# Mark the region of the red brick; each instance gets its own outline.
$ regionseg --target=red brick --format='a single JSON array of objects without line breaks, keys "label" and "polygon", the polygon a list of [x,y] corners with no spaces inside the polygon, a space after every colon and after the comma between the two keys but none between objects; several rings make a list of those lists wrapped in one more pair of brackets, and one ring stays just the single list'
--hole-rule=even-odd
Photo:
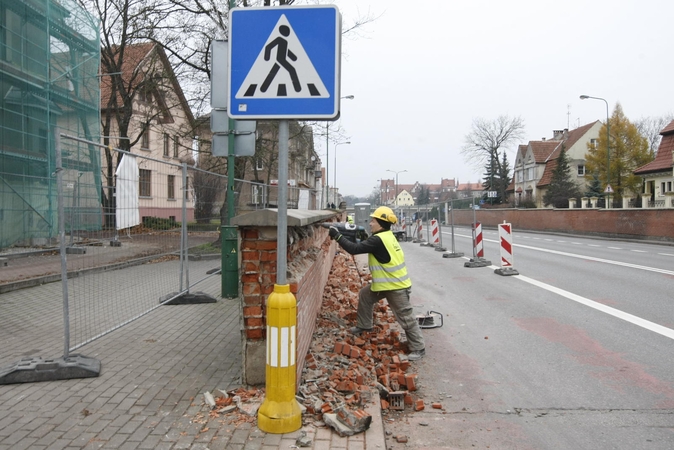
[{"label": "red brick", "polygon": [[389,403],[384,399],[380,399],[381,407],[382,410],[388,410],[389,408]]},{"label": "red brick", "polygon": [[276,250],[277,248],[277,243],[274,239],[274,241],[267,241],[259,240],[255,242],[255,246],[251,248],[255,248],[259,250]]},{"label": "red brick", "polygon": [[406,386],[409,391],[417,391],[416,380],[417,375],[415,374],[409,374],[405,376],[405,384]]},{"label": "red brick", "polygon": [[420,399],[415,402],[415,406],[414,407],[415,411],[419,411],[424,410],[425,406],[423,400]]},{"label": "red brick", "polygon": [[252,340],[259,340],[263,338],[264,334],[263,329],[247,329],[246,332],[246,338]]},{"label": "red brick", "polygon": [[244,323],[246,327],[261,327],[265,325],[264,320],[261,318],[244,318]]},{"label": "red brick", "polygon": [[260,282],[259,278],[259,274],[256,272],[253,273],[245,274],[241,276],[241,282],[244,283],[258,283]]},{"label": "red brick", "polygon": [[251,228],[246,228],[242,229],[241,234],[243,239],[259,239],[259,230]]},{"label": "red brick", "polygon": [[241,253],[243,262],[244,261],[259,261],[260,259],[260,252],[258,251],[242,251]]},{"label": "red brick", "polygon": [[264,303],[264,299],[259,295],[250,295],[248,296],[244,296],[243,299],[243,303],[248,306],[263,305]]},{"label": "red brick", "polygon": [[343,342],[339,341],[338,340],[335,344],[334,349],[334,353],[339,354],[341,354],[344,344]]},{"label": "red brick", "polygon": [[437,402],[433,402],[432,404],[432,408],[435,409],[442,409],[442,404]]},{"label": "red brick", "polygon": [[247,283],[243,285],[243,295],[253,295],[258,294],[258,296],[261,292],[261,288],[259,284],[257,283]]},{"label": "red brick", "polygon": [[244,273],[257,272],[259,272],[260,265],[259,261],[256,261],[249,260],[245,261],[242,261],[242,268],[241,268]]},{"label": "red brick", "polygon": [[259,306],[245,306],[247,307],[243,307],[243,313],[244,317],[261,317],[263,312],[261,307]]},{"label": "red brick", "polygon": [[258,256],[259,261],[273,261],[275,262],[277,258],[276,253],[276,251],[263,251],[259,252],[259,258]]}]

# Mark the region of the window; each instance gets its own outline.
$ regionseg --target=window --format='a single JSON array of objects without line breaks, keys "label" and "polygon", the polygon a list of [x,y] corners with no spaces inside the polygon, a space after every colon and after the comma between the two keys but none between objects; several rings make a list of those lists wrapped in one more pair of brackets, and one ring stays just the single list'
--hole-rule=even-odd
[{"label": "window", "polygon": [[189,177],[186,177],[186,184],[184,187],[184,199],[188,202],[190,198],[189,193]]},{"label": "window", "polygon": [[261,159],[260,158],[256,158],[256,170],[262,170],[263,168],[263,163]]},{"label": "window", "polygon": [[145,129],[142,136],[141,141],[141,148],[145,150],[149,150],[150,142],[150,140],[149,129]]},{"label": "window", "polygon": [[163,155],[164,157],[168,157],[169,155],[169,145],[170,139],[168,134],[164,132],[163,137]]},{"label": "window", "polygon": [[577,172],[578,176],[584,176],[585,174],[585,166],[579,164],[577,167]]},{"label": "window", "polygon": [[179,151],[180,143],[179,136],[175,135],[173,141],[173,156],[174,158],[178,158],[179,156]]},{"label": "window", "polygon": [[139,197],[151,197],[151,171],[146,169],[139,169]]},{"label": "window", "polygon": [[661,195],[665,194],[667,192],[672,192],[672,189],[673,185],[672,181],[668,181],[666,182],[661,182]]},{"label": "window", "polygon": [[167,195],[168,199],[173,200],[175,200],[175,176],[173,175],[168,175],[167,186]]},{"label": "window", "polygon": [[590,144],[591,148],[595,149],[597,148],[597,144],[598,140],[594,138],[592,139],[590,139]]}]

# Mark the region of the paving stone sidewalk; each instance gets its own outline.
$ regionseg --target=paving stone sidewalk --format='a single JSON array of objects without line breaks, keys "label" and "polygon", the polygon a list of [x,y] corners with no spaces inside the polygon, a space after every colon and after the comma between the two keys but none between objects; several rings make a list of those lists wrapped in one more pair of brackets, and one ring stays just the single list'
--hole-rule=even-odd
[{"label": "paving stone sidewalk", "polygon": [[[250,423],[230,424],[227,417],[211,418],[204,424],[193,420],[199,414],[208,416],[202,395],[205,391],[230,390],[240,386],[242,359],[238,301],[219,298],[220,277],[213,277],[198,286],[198,290],[216,297],[217,303],[163,306],[115,331],[84,346],[75,353],[101,360],[102,367],[100,377],[24,384],[0,385],[0,450],[37,449],[211,449],[294,449],[299,432],[304,431],[311,440],[311,448],[318,450],[336,449],[357,450],[386,449],[379,405],[373,405],[368,412],[374,417],[369,431],[350,437],[341,437],[328,428],[304,427],[296,432],[285,434],[266,434]],[[0,294],[0,365],[5,366],[14,354],[56,358],[63,355],[62,317],[40,317],[47,304],[62,301],[61,284],[57,282]],[[30,339],[18,339],[3,332],[2,320],[21,320],[20,313],[29,316],[23,331]],[[130,283],[137,274],[132,268],[127,268]],[[162,270],[158,263],[155,270]]]}]

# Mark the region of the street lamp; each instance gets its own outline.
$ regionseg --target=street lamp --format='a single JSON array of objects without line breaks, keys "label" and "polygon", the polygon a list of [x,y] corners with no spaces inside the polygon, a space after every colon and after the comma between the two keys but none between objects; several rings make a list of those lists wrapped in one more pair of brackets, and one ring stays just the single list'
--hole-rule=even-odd
[{"label": "street lamp", "polygon": [[[610,186],[610,147],[609,140],[610,142],[609,111],[609,106],[607,101],[603,98],[595,97],[587,95],[580,95],[580,100],[590,99],[594,99],[603,101],[606,105],[606,114],[607,140],[606,144],[607,152],[607,172],[606,176],[607,190]],[[607,192],[607,200],[606,207],[609,208],[610,192]]]},{"label": "street lamp", "polygon": [[397,171],[395,171],[387,169],[386,171],[390,172],[395,173],[395,205],[397,208],[398,192],[398,174],[400,173],[407,172],[407,170]]},{"label": "street lamp", "polygon": [[338,200],[337,195],[336,189],[337,189],[336,181],[337,169],[337,147],[340,145],[345,145],[349,144],[350,146],[351,142],[350,141],[346,141],[346,142],[337,143],[335,146],[334,165],[333,189],[335,190],[334,200],[336,201]]},{"label": "street lamp", "polygon": [[[330,122],[326,122],[326,192],[325,199],[329,200],[329,128]],[[355,98],[354,95],[348,95],[339,98],[342,99],[347,99],[352,100]]]}]

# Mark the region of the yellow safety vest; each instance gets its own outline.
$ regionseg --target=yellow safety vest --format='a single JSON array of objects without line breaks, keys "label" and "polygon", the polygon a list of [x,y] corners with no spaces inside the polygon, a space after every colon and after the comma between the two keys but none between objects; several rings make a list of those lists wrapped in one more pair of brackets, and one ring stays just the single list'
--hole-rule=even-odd
[{"label": "yellow safety vest", "polygon": [[392,259],[386,264],[381,263],[371,254],[368,255],[368,262],[370,271],[372,278],[371,290],[375,292],[404,289],[411,287],[412,284],[406,268],[403,252],[394,234],[390,230],[377,233],[384,244]]}]

